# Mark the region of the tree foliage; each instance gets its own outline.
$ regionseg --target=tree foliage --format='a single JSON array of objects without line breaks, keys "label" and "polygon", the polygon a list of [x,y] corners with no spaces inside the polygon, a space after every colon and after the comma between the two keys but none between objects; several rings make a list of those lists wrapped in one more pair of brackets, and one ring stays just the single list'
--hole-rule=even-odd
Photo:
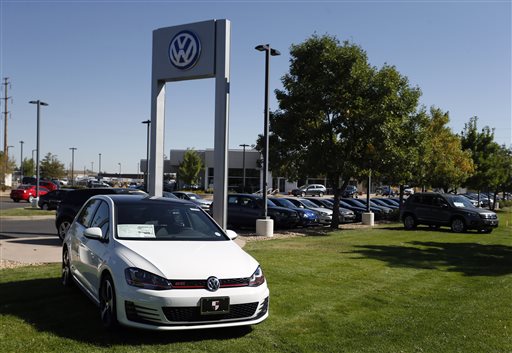
[{"label": "tree foliage", "polygon": [[449,113],[436,108],[432,107],[428,118],[424,127],[424,139],[422,147],[421,163],[423,165],[421,185],[426,185],[436,188],[441,188],[447,191],[462,186],[467,179],[474,173],[474,164],[469,150],[463,150],[460,137],[454,134],[448,126],[449,120]]},{"label": "tree foliage", "polygon": [[28,159],[26,157],[23,161],[23,172],[24,176],[34,176],[35,174],[35,163],[33,159]]},{"label": "tree foliage", "polygon": [[62,178],[65,174],[65,169],[64,164],[59,161],[56,155],[54,155],[51,153],[47,153],[40,163],[40,177],[46,179]]},{"label": "tree foliage", "polygon": [[[314,35],[303,43],[291,47],[291,61],[289,73],[282,78],[284,89],[275,91],[279,104],[279,109],[270,115],[270,168],[292,180],[310,175],[327,177],[334,189],[335,199],[339,199],[340,193],[352,178],[365,175],[370,168],[377,174],[399,169],[396,161],[406,160],[411,130],[415,130],[415,115],[421,90],[410,86],[407,78],[399,73],[394,66],[384,65],[380,70],[370,65],[366,53],[358,46],[348,42],[340,43],[335,37]],[[338,227],[338,211],[335,207],[332,226]]]},{"label": "tree foliage", "polygon": [[191,149],[187,149],[185,153],[182,161],[179,166],[177,176],[179,180],[188,185],[193,185],[198,183],[199,177],[200,172],[204,169],[204,165],[199,154],[195,150]]}]

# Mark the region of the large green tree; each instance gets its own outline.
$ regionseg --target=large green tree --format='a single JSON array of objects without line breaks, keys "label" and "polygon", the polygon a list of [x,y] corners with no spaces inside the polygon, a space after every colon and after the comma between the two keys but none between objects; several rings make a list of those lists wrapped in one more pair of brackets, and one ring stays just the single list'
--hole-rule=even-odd
[{"label": "large green tree", "polygon": [[65,169],[64,164],[59,161],[56,155],[54,155],[51,153],[47,153],[40,163],[40,177],[45,179],[62,178],[65,174]]},{"label": "large green tree", "polygon": [[177,176],[179,180],[185,184],[189,185],[193,185],[198,183],[200,172],[204,169],[204,165],[202,159],[196,151],[192,149],[187,149],[185,153],[182,161],[179,165]]},{"label": "large green tree", "polygon": [[[270,127],[271,135],[270,169],[286,176],[291,180],[309,176],[326,176],[333,188],[336,202],[351,178],[365,176],[370,169],[377,174],[399,169],[399,161],[406,160],[407,149],[403,146],[410,143],[409,134],[415,129],[413,117],[416,113],[420,91],[410,86],[407,78],[399,73],[394,66],[385,65],[379,69],[370,65],[365,50],[350,42],[340,43],[335,37],[314,35],[302,43],[291,47],[290,71],[282,79],[284,89],[275,91],[280,108],[271,115]],[[332,227],[337,229],[339,222],[338,209],[334,208]]]},{"label": "large green tree", "polygon": [[449,112],[444,112],[438,108],[432,107],[423,131],[424,137],[422,148],[421,160],[422,168],[419,169],[421,177],[421,185],[444,189],[446,191],[460,187],[474,172],[474,164],[469,150],[463,150],[460,137],[453,133],[448,126],[449,120]]},{"label": "large green tree", "polygon": [[478,118],[473,116],[465,126],[461,134],[462,147],[470,150],[475,167],[475,173],[470,177],[466,183],[468,187],[478,191],[492,191],[496,193],[509,181],[510,176],[509,151],[503,146],[501,146],[494,141],[494,130],[485,125],[479,132],[478,127]]}]

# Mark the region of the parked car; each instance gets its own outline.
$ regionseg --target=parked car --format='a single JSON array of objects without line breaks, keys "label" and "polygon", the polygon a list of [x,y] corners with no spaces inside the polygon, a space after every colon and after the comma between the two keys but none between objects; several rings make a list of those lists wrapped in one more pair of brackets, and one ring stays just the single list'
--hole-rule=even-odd
[{"label": "parked car", "polygon": [[[362,212],[367,212],[367,208],[366,204],[361,201],[363,199],[342,198],[344,199],[340,200],[340,205],[342,202],[348,205],[356,208],[360,210],[365,210]],[[374,215],[375,220],[381,220],[385,218],[383,210],[380,208],[370,205],[370,211],[375,214]],[[354,208],[347,207],[347,208],[352,209]]]},{"label": "parked car", "polygon": [[315,211],[298,207],[288,200],[284,198],[278,197],[273,197],[269,198],[276,206],[285,207],[291,209],[295,211],[299,214],[299,221],[297,225],[302,227],[315,226],[319,224],[319,214]]},{"label": "parked car", "polygon": [[196,194],[197,193],[182,191],[176,191],[172,192],[172,194],[181,199],[189,201],[198,205],[202,208],[207,211],[210,211],[210,209],[212,202],[211,200],[207,200]]},{"label": "parked car", "polygon": [[310,201],[304,198],[292,198],[290,197],[286,199],[293,203],[297,207],[309,209],[315,211],[319,214],[319,223],[325,225],[329,225],[332,221],[332,215],[333,211],[327,208],[318,206]]},{"label": "parked car", "polygon": [[143,195],[110,195],[95,195],[82,207],[66,235],[62,250],[62,284],[68,286],[74,283],[98,306],[103,325],[111,329],[119,324],[143,329],[158,330],[179,330],[205,328],[217,328],[258,324],[266,319],[269,313],[269,292],[264,274],[258,262],[232,241],[237,235],[234,231],[223,231],[201,208],[187,202],[160,197],[147,197]]},{"label": "parked car", "polygon": [[145,192],[127,188],[94,188],[90,189],[79,189],[68,192],[59,205],[57,209],[55,223],[58,235],[61,240],[63,240],[68,229],[76,215],[84,203],[92,196],[103,194],[140,194],[147,195]]},{"label": "parked car", "polygon": [[68,192],[72,191],[74,189],[60,189],[58,190],[54,190],[44,195],[39,198],[38,205],[41,209],[46,210],[56,210],[58,206],[61,202]]},{"label": "parked car", "polygon": [[[10,193],[10,197],[14,202],[18,202],[22,200],[31,203],[36,196],[36,185],[20,185],[17,189],[13,189]],[[50,191],[46,188],[41,186],[39,188],[39,197],[46,194]]]},{"label": "parked car", "polygon": [[341,196],[344,198],[349,198],[358,197],[358,191],[356,186],[352,185],[348,185],[342,193]]},{"label": "parked car", "polygon": [[384,185],[386,186],[381,186],[376,189],[375,192],[376,195],[388,196],[392,196],[396,195],[396,193],[394,189],[390,186]]},{"label": "parked car", "polygon": [[[256,225],[256,220],[262,218],[263,214],[263,198],[259,196],[251,194],[228,194],[227,217],[227,221],[228,225],[243,227],[249,227],[254,228]],[[291,228],[296,226],[299,222],[299,215],[296,211],[283,207],[276,206],[272,201],[267,200],[267,212],[269,217],[274,220],[274,224],[276,228]]]},{"label": "parked car", "polygon": [[[61,187],[60,186],[51,181],[45,180],[39,180],[39,187],[41,187],[41,186],[49,190],[50,191],[57,190]],[[35,181],[30,182],[30,185],[36,185],[37,181],[38,180],[33,180]]]},{"label": "parked car", "polygon": [[475,207],[464,196],[438,193],[417,193],[410,196],[404,204],[401,213],[401,220],[403,221],[405,229],[414,229],[417,225],[424,224],[436,228],[443,226],[449,226],[453,232],[457,233],[464,232],[468,229],[475,229],[482,232],[489,233],[498,226],[498,219],[496,213]]},{"label": "parked car", "polygon": [[305,197],[306,195],[313,196],[319,196],[321,197],[326,194],[326,188],[324,185],[318,184],[312,184],[308,185],[305,185],[291,191],[292,195],[297,196]]},{"label": "parked car", "polygon": [[[339,209],[339,221],[343,223],[352,222],[356,221],[360,216],[358,218],[357,212],[340,206]],[[334,206],[334,202],[328,199],[322,198],[305,198],[320,207],[323,207],[328,209],[333,210]]]}]

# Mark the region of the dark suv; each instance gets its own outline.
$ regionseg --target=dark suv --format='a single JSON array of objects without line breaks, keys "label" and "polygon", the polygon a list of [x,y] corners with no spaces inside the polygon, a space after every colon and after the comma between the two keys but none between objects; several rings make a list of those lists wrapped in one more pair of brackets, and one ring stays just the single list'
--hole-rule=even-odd
[{"label": "dark suv", "polygon": [[498,220],[497,216],[494,212],[476,207],[465,197],[460,195],[456,195],[435,193],[418,193],[410,196],[405,203],[401,211],[401,220],[403,221],[405,229],[414,229],[417,225],[422,224],[428,225],[434,228],[445,226],[451,227],[452,231],[458,233],[466,231],[468,229],[475,229],[487,233],[489,233],[498,226]]},{"label": "dark suv", "polygon": [[94,188],[92,189],[79,189],[68,192],[57,208],[55,224],[56,226],[59,238],[63,240],[69,227],[73,221],[74,218],[82,206],[90,197],[101,194],[145,194],[143,191],[125,188]]}]

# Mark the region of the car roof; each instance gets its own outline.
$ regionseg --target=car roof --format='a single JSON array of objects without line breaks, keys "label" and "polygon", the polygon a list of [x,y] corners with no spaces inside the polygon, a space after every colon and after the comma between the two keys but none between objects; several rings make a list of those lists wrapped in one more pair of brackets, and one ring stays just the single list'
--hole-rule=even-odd
[{"label": "car roof", "polygon": [[150,196],[143,194],[101,194],[93,197],[99,199],[104,198],[108,198],[112,200],[116,204],[127,204],[145,202],[149,202],[168,203],[175,204],[196,205],[189,201],[178,199],[174,199],[166,197]]}]

